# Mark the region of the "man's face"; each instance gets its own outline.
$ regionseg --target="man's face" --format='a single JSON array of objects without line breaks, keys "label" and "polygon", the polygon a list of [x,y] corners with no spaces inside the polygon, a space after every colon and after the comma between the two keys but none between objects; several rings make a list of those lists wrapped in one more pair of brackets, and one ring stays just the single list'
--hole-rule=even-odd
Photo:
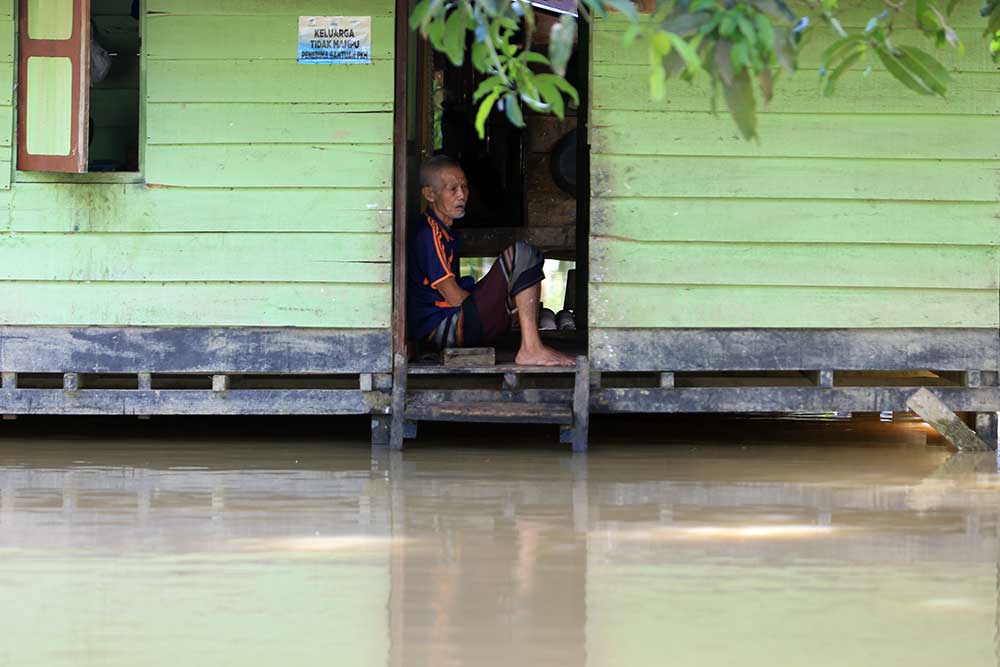
[{"label": "man's face", "polygon": [[464,172],[458,167],[449,167],[441,170],[437,175],[435,186],[430,186],[423,188],[423,194],[434,210],[441,217],[446,218],[445,222],[464,217],[469,191],[468,184]]}]

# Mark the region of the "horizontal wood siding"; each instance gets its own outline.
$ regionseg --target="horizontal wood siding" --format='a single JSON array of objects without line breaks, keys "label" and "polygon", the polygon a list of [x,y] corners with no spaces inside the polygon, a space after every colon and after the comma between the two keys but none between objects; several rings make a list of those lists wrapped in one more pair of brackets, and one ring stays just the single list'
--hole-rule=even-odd
[{"label": "horizontal wood siding", "polygon": [[[760,141],[743,142],[727,113],[711,114],[707,85],[669,82],[666,100],[650,100],[646,46],[623,47],[623,21],[597,21],[592,50],[591,326],[599,330],[639,328],[877,328],[907,327],[996,328],[1000,323],[998,280],[1000,137],[1000,79],[982,43],[980,18],[958,9],[954,22],[968,49],[966,55],[938,50],[956,79],[946,100],[915,95],[894,81],[878,63],[867,77],[862,66],[843,77],[832,99],[818,94],[818,56],[829,37],[819,35],[807,46],[797,75],[779,78],[775,100],[759,116]],[[879,7],[848,10],[845,23],[862,26]],[[919,36],[902,29],[897,39]]]},{"label": "horizontal wood siding", "polygon": [[[14,77],[15,48],[17,29],[14,10],[17,0],[0,3],[0,202],[3,202],[4,192],[10,190],[14,150],[13,146],[14,134],[14,98],[15,84]],[[0,222],[0,231],[4,223]]]},{"label": "horizontal wood siding", "polygon": [[[335,5],[313,0],[146,0],[143,39],[143,172],[136,182],[117,182],[103,175],[17,174],[13,189],[0,195],[0,286],[5,296],[0,309],[0,324],[27,325],[182,326],[265,326],[340,329],[384,329],[390,327],[394,18],[393,0],[349,0]],[[296,60],[298,16],[334,14],[372,16],[373,61],[371,65],[300,65]],[[11,13],[0,17],[0,81],[11,81],[15,30]],[[10,85],[0,87],[0,127],[12,127]],[[11,132],[0,134],[0,177],[9,175]],[[94,11],[111,11],[113,3],[101,2]]]}]

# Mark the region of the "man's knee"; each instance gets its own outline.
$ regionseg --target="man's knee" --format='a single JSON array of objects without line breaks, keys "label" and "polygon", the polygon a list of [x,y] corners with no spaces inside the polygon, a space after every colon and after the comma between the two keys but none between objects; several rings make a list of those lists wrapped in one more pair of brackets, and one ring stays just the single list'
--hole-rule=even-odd
[{"label": "man's knee", "polygon": [[507,248],[506,253],[518,265],[526,267],[544,263],[544,253],[537,247],[523,240],[519,240]]}]

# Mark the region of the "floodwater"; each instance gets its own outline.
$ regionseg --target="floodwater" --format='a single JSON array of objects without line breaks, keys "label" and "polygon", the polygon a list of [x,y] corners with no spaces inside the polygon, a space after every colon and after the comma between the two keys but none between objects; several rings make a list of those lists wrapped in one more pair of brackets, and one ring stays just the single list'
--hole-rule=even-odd
[{"label": "floodwater", "polygon": [[[1000,665],[1000,556],[997,551],[1000,486],[994,455],[954,458],[915,424],[841,429],[839,438],[820,437],[814,427],[783,427],[775,436],[730,427],[722,437],[662,437],[667,425],[641,443],[618,421],[586,456],[572,456],[543,437],[499,430],[421,439],[404,454],[370,454],[361,429],[328,440],[266,433],[224,440],[195,434],[159,439],[151,432],[129,436],[31,437],[30,430],[0,436],[0,667],[281,665],[659,666],[854,665]],[[503,441],[483,448],[486,433]]]}]

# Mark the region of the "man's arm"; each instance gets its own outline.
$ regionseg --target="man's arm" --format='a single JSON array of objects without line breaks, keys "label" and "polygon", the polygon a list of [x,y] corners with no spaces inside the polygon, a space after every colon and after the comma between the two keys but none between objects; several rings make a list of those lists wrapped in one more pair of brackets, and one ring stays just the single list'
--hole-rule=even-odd
[{"label": "man's arm", "polygon": [[452,306],[460,306],[469,295],[469,292],[461,288],[454,276],[448,276],[439,282],[435,287],[442,295],[447,302]]}]

